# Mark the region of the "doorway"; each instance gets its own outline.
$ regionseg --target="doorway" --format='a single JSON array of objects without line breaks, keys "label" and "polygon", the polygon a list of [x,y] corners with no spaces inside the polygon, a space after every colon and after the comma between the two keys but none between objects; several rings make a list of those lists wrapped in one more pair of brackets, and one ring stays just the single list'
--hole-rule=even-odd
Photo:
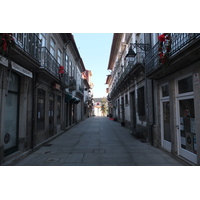
[{"label": "doorway", "polygon": [[49,100],[49,137],[50,137],[54,135],[54,94],[50,93]]},{"label": "doorway", "polygon": [[196,139],[195,118],[194,94],[193,91],[193,83],[192,74],[191,76],[187,76],[181,79],[177,80],[177,93],[176,102],[177,108],[176,112],[177,120],[177,130],[178,146],[178,150],[179,154],[192,162],[196,164],[197,162],[197,156]]},{"label": "doorway", "polygon": [[6,156],[18,150],[18,133],[19,105],[19,78],[17,74],[11,73],[11,74],[9,78],[8,89],[8,93],[6,97],[4,121],[4,152],[5,156]]}]

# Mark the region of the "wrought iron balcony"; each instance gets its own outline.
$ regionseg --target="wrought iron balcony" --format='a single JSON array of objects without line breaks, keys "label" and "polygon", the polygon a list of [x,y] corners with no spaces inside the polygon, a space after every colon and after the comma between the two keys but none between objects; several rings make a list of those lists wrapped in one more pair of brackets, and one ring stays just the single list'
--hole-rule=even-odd
[{"label": "wrought iron balcony", "polygon": [[57,61],[49,51],[46,47],[42,47],[41,50],[41,68],[44,68],[45,69],[54,76],[58,78],[59,78],[58,70],[60,65],[59,64]]},{"label": "wrought iron balcony", "polygon": [[62,76],[58,73],[60,65],[54,57],[49,51],[46,47],[42,47],[41,50],[41,64],[40,68],[43,68],[51,74],[58,79],[62,80],[60,81],[63,82],[67,87],[69,84],[69,77],[67,73],[62,74]]},{"label": "wrought iron balcony", "polygon": [[111,97],[115,94],[116,90],[120,88],[121,84],[129,77],[129,75],[134,73],[137,68],[137,66],[143,66],[143,61],[145,54],[145,52],[137,52],[137,56],[136,54],[134,61],[129,61],[126,66],[124,71],[119,78],[116,83],[112,90],[112,91],[110,95]]},{"label": "wrought iron balcony", "polygon": [[[191,47],[193,45],[195,45],[195,43],[200,41],[200,33],[170,33],[172,42],[171,45],[171,49],[168,54],[168,58],[170,63],[178,54],[183,52],[187,49]],[[147,77],[152,78],[154,78],[158,77],[154,74],[156,73],[160,70],[161,70],[163,65],[161,61],[160,63],[160,58],[158,52],[159,46],[159,42],[157,42],[147,54],[145,58],[144,57],[145,67]],[[173,70],[177,70],[179,68],[174,68],[174,66],[172,66],[171,73]],[[184,62],[184,53],[182,56],[182,62]],[[190,48],[190,54],[192,54],[193,53]],[[169,65],[168,69],[168,71],[170,67]]]},{"label": "wrought iron balcony", "polygon": [[38,62],[40,62],[41,56],[41,41],[35,33],[14,33],[13,36],[16,46],[20,48],[22,50],[28,55],[32,58],[36,60]]}]

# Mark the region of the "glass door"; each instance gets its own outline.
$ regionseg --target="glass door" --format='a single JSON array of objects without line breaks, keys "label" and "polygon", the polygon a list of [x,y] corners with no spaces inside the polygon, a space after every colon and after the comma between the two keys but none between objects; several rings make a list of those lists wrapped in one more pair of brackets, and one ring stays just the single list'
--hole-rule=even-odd
[{"label": "glass door", "polygon": [[171,151],[171,142],[170,119],[170,108],[169,93],[169,89],[168,84],[164,84],[166,85],[161,86],[161,137],[162,147],[169,151]]},{"label": "glass door", "polygon": [[194,97],[193,88],[193,82],[192,75],[190,75],[178,80],[176,85],[177,85],[177,114],[177,125],[178,149],[179,155],[183,156],[184,157],[194,163],[197,163],[197,157],[196,140],[195,119]]},{"label": "glass door", "polygon": [[166,102],[162,102],[162,121],[161,125],[162,138],[163,138],[162,143],[163,147],[169,151],[171,151],[171,140],[170,123],[170,105],[169,101],[164,101]]},{"label": "glass door", "polygon": [[193,98],[191,99],[179,99],[178,104],[179,113],[178,111],[179,117],[179,122],[177,127],[178,129],[178,133],[180,140],[179,150],[181,155],[191,161],[195,163],[197,163],[197,159],[196,140],[195,121],[194,104],[194,100]]}]

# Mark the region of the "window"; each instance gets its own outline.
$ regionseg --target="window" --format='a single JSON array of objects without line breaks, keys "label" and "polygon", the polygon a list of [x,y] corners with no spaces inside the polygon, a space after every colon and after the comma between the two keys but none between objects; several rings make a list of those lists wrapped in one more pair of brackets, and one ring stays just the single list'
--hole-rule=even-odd
[{"label": "window", "polygon": [[69,76],[72,76],[71,72],[72,74],[72,68],[71,70],[72,66],[72,62],[70,60],[69,65]]},{"label": "window", "polygon": [[55,43],[52,37],[50,40],[50,52],[55,58]]},{"label": "window", "polygon": [[189,77],[182,79],[178,81],[178,86],[179,94],[190,92],[194,91],[193,90],[193,87],[192,76],[189,76]]},{"label": "window", "polygon": [[40,32],[39,37],[42,41],[41,45],[43,46],[41,47],[46,47],[46,40],[45,33],[41,33]]},{"label": "window", "polygon": [[15,36],[19,42],[23,43],[23,33],[16,33]]},{"label": "window", "polygon": [[37,130],[44,130],[45,113],[45,91],[41,89],[38,89],[37,104]]},{"label": "window", "polygon": [[141,116],[145,116],[145,101],[144,90],[144,86],[142,87],[137,90],[138,98],[138,115]]},{"label": "window", "polygon": [[162,85],[162,97],[166,97],[169,96],[169,89],[168,85],[164,85],[163,87]]},{"label": "window", "polygon": [[128,95],[126,93],[125,98],[125,104],[128,104]]},{"label": "window", "polygon": [[68,72],[68,61],[69,63],[68,55],[66,55],[65,60],[65,71]]},{"label": "window", "polygon": [[60,50],[58,48],[58,51],[57,60],[60,65],[62,64],[62,56],[60,55],[62,55]]}]

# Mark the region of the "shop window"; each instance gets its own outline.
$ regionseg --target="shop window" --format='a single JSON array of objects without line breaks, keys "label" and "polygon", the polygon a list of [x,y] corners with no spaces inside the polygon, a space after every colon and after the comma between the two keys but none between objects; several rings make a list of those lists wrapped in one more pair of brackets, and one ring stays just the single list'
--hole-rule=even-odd
[{"label": "shop window", "polygon": [[44,130],[45,114],[45,91],[41,89],[38,89],[37,100],[37,130]]},{"label": "shop window", "polygon": [[178,81],[178,86],[179,94],[190,92],[194,91],[193,90],[193,85],[192,76],[189,76],[189,77],[182,79]]},{"label": "shop window", "polygon": [[145,116],[145,101],[144,90],[144,86],[142,87],[137,90],[138,98],[138,115],[141,116]]},{"label": "shop window", "polygon": [[162,97],[166,97],[169,96],[169,89],[168,85],[164,85],[163,87],[162,85]]}]

